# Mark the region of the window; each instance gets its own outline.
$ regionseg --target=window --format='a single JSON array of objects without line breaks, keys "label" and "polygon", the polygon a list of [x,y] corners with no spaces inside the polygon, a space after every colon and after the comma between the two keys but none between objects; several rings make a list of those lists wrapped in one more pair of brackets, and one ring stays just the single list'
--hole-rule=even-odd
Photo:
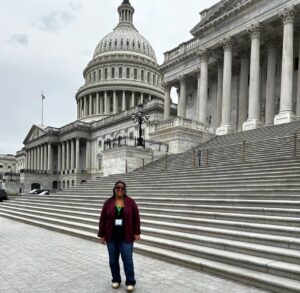
[{"label": "window", "polygon": [[123,71],[121,66],[119,69],[119,78],[122,78],[122,75]]},{"label": "window", "polygon": [[102,78],[101,74],[101,70],[99,70],[98,75],[100,81]]},{"label": "window", "polygon": [[141,73],[141,80],[144,81],[144,70],[142,70]]},{"label": "window", "polygon": [[134,138],[134,133],[132,132],[129,133],[129,138],[132,139]]},{"label": "window", "polygon": [[153,73],[153,78],[152,83],[154,86],[155,82],[155,75]]},{"label": "window", "polygon": [[112,78],[115,78],[115,68],[113,66],[112,71]]},{"label": "window", "polygon": [[94,71],[93,73],[94,77],[93,75],[93,81],[96,81],[96,71]]},{"label": "window", "polygon": [[147,75],[147,82],[150,83],[150,72],[148,72]]},{"label": "window", "polygon": [[137,79],[137,69],[134,69],[134,79]]},{"label": "window", "polygon": [[100,139],[98,142],[98,147],[101,148],[102,146],[102,141]]},{"label": "window", "polygon": [[3,167],[3,165],[0,165],[0,169],[4,168]]},{"label": "window", "polygon": [[8,169],[11,169],[11,167],[12,166],[8,165]]},{"label": "window", "polygon": [[130,76],[130,68],[127,68],[126,71],[126,78],[128,78],[129,80]]},{"label": "window", "polygon": [[109,78],[108,77],[108,70],[109,69],[105,68],[105,79]]}]

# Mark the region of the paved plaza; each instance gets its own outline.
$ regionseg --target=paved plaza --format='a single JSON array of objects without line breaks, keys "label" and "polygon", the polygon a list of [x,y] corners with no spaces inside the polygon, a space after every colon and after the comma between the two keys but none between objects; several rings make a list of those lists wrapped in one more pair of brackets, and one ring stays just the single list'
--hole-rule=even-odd
[{"label": "paved plaza", "polygon": [[[10,220],[0,217],[0,293],[32,293],[36,292],[43,293],[58,292],[69,293],[74,292],[78,293],[127,292],[124,284],[117,290],[112,290],[110,282],[111,278],[109,269],[107,252],[105,246],[97,243]],[[140,255],[135,253],[135,264],[137,283],[135,292],[146,293],[182,292],[187,293],[199,292],[208,293],[261,293],[265,291],[246,286],[217,277]]]}]

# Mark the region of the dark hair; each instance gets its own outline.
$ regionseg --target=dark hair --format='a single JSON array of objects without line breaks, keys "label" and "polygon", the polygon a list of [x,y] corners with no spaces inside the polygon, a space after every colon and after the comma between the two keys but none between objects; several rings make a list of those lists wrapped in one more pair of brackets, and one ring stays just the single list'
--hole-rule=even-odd
[{"label": "dark hair", "polygon": [[124,181],[120,180],[118,180],[115,184],[113,190],[113,198],[115,195],[115,189],[117,186],[117,185],[121,183],[124,187],[125,188],[124,191],[124,196],[128,195],[126,193],[127,189],[126,191],[126,183]]}]

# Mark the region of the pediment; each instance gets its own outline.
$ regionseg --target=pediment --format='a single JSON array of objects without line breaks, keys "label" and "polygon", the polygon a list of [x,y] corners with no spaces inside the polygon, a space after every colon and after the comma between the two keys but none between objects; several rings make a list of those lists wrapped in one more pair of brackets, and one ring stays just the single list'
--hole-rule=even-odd
[{"label": "pediment", "polygon": [[33,125],[30,130],[25,139],[23,143],[26,144],[46,134],[47,133],[44,127],[42,126]]},{"label": "pediment", "polygon": [[193,35],[197,34],[197,31],[202,27],[219,18],[228,14],[234,10],[247,4],[247,5],[254,1],[255,0],[221,0],[220,2],[215,5],[209,10],[207,11],[205,16],[203,16],[200,22],[190,31]]}]

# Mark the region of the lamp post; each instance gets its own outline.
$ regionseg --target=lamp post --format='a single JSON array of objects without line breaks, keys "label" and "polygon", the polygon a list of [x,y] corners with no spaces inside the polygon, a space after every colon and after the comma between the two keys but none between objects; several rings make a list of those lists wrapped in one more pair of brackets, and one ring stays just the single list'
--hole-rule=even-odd
[{"label": "lamp post", "polygon": [[137,146],[140,146],[144,147],[144,140],[142,137],[142,124],[148,121],[149,119],[149,115],[143,115],[143,105],[141,104],[140,103],[137,107],[137,113],[136,113],[132,115],[132,119],[134,123],[139,123],[139,136],[137,140]]},{"label": "lamp post", "polygon": [[10,181],[14,181],[12,179],[13,175],[13,171],[10,171]]}]

